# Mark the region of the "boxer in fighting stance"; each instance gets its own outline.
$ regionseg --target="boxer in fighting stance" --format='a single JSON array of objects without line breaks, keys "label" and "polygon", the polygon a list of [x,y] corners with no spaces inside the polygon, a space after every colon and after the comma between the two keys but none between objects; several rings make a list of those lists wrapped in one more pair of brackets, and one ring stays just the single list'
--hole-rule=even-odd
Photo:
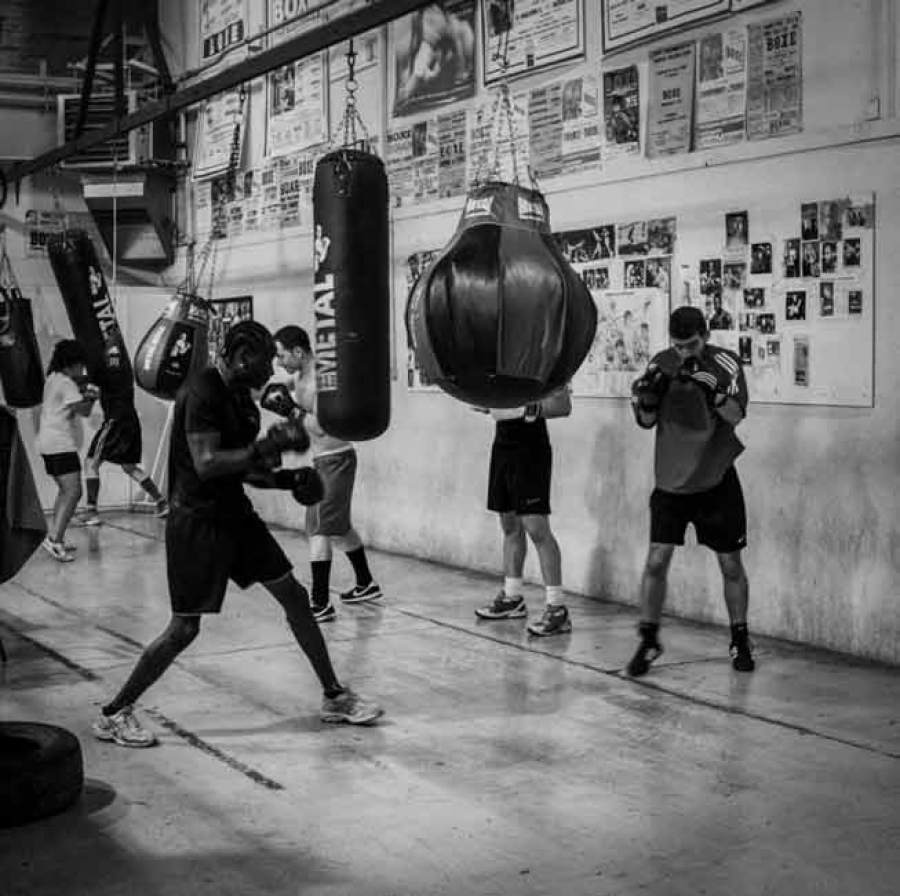
[{"label": "boxer in fighting stance", "polygon": [[643,428],[656,427],[655,462],[655,488],[650,499],[650,545],[641,583],[642,618],[639,627],[640,643],[626,670],[633,676],[643,676],[662,652],[658,634],[670,563],[676,545],[683,545],[688,522],[694,525],[698,542],[715,551],[723,578],[724,597],[730,621],[732,668],[749,673],[755,666],[747,628],[748,584],[740,553],[746,545],[746,518],[743,494],[734,463],[744,448],[733,430],[746,414],[748,392],[739,357],[727,349],[709,345],[707,324],[700,309],[683,305],[672,312],[669,323],[671,347],[653,357],[645,373],[634,382],[632,403],[636,421]]},{"label": "boxer in fighting stance", "polygon": [[329,587],[333,546],[346,553],[354,572],[356,583],[354,587],[340,594],[341,601],[347,605],[380,599],[383,595],[380,587],[371,574],[362,540],[351,523],[351,504],[357,464],[356,450],[352,444],[333,437],[324,432],[315,416],[316,406],[315,361],[307,331],[298,326],[290,325],[281,328],[274,335],[279,365],[291,376],[292,397],[303,417],[305,427],[310,436],[315,468],[323,481],[324,496],[321,502],[307,508],[306,525],[310,553],[313,614],[318,621],[334,620],[336,612],[329,593]]},{"label": "boxer in fighting stance", "polygon": [[47,536],[41,546],[58,562],[69,562],[73,560],[74,546],[65,543],[65,532],[81,497],[81,466],[78,450],[82,437],[82,423],[76,418],[88,416],[99,393],[95,386],[86,382],[86,356],[80,342],[66,339],[56,343],[47,370],[47,377],[44,385],[37,437],[37,447],[43,458],[47,473],[52,476],[58,488]]},{"label": "boxer in fighting stance", "polygon": [[489,410],[496,424],[490,462],[487,509],[498,513],[503,538],[504,587],[491,604],[474,610],[479,619],[493,620],[525,617],[528,609],[522,593],[524,564],[528,538],[534,545],[538,555],[546,596],[545,608],[541,619],[527,626],[528,633],[537,636],[546,636],[571,632],[571,621],[563,597],[560,548],[549,524],[552,453],[545,419],[568,416],[571,412],[570,388],[565,387],[540,402],[522,408]]},{"label": "boxer in fighting stance", "polygon": [[141,425],[131,397],[109,396],[101,392],[100,404],[104,414],[104,421],[93,437],[85,461],[86,470],[85,475],[86,512],[81,521],[87,526],[99,526],[102,521],[98,514],[98,500],[100,488],[100,468],[104,462],[116,464],[142,489],[155,504],[157,517],[165,517],[168,512],[168,504],[153,480],[140,465],[142,450],[142,438]]},{"label": "boxer in fighting stance", "polygon": [[308,593],[292,574],[292,565],[244,493],[244,482],[260,487],[292,489],[296,498],[303,470],[280,470],[282,450],[306,450],[310,440],[300,424],[290,421],[272,426],[265,437],[259,438],[260,415],[249,390],[261,388],[271,378],[275,346],[270,332],[258,322],[245,320],[228,331],[215,366],[196,372],[181,389],[175,401],[169,456],[171,510],[166,522],[166,557],[172,616],[166,630],[145,650],[122,689],[103,709],[92,727],[95,737],[129,747],[147,747],[156,741],[154,734],[140,725],[133,713],[133,705],[198,635],[202,615],[220,612],[229,578],[243,588],[260,582],[281,605],[298,644],[309,660],[325,692],[320,717],[324,722],[370,723],[382,713],[379,706],[339,684],[324,639],[310,609]]}]

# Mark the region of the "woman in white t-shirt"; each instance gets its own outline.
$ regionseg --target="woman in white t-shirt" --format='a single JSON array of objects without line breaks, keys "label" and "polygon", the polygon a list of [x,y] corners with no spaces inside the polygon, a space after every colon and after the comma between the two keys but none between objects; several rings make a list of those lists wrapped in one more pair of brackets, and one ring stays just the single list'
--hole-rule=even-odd
[{"label": "woman in white t-shirt", "polygon": [[82,438],[82,424],[78,417],[87,417],[100,390],[86,381],[85,353],[80,343],[74,340],[62,340],[55,345],[47,371],[37,439],[37,447],[43,458],[47,473],[56,481],[59,491],[54,504],[52,520],[42,547],[59,562],[70,562],[73,558],[74,547],[65,545],[64,534],[82,494],[81,477],[81,464],[78,451]]}]

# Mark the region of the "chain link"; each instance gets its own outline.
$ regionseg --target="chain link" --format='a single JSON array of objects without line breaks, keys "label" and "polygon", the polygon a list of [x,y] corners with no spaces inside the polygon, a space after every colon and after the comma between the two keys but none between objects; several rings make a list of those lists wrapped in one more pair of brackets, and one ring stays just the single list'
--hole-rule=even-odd
[{"label": "chain link", "polygon": [[356,95],[359,88],[359,84],[355,76],[355,66],[357,54],[351,37],[346,55],[348,72],[345,84],[345,106],[341,122],[336,131],[342,135],[342,147],[348,147],[361,146],[365,151],[369,151],[370,141],[370,136],[363,120],[359,113]]}]

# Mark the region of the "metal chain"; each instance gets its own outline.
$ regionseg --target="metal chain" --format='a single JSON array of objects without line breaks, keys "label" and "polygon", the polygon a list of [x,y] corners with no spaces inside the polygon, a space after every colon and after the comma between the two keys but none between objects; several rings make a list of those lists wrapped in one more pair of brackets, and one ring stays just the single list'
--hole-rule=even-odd
[{"label": "metal chain", "polygon": [[365,151],[369,151],[370,139],[368,130],[359,112],[356,95],[359,85],[355,75],[355,66],[357,55],[352,37],[346,53],[348,72],[345,84],[345,106],[341,122],[336,131],[343,136],[342,147],[348,147],[361,146]]}]

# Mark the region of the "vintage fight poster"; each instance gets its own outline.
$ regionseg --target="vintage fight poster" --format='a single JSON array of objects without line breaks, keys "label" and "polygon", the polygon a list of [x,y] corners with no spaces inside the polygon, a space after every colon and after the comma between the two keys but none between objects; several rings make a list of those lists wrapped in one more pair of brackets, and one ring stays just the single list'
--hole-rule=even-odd
[{"label": "vintage fight poster", "polygon": [[199,25],[199,33],[201,48],[201,57],[204,62],[211,60],[230,48],[244,42],[247,32],[247,0],[200,0],[199,7],[200,20]]},{"label": "vintage fight poster", "polygon": [[639,75],[637,65],[633,65],[620,69],[603,72],[603,98],[605,137],[603,149],[604,162],[623,156],[637,154],[640,150],[640,108]]},{"label": "vintage fight poster", "polygon": [[803,128],[802,119],[802,20],[800,11],[787,16],[749,26],[748,53],[747,132],[749,139],[761,139],[801,132]]},{"label": "vintage fight poster", "polygon": [[[397,294],[405,297],[403,309],[398,312],[406,319],[406,307],[415,284],[441,250],[432,249],[410,253],[405,260],[402,273],[403,283],[402,290],[398,290]],[[440,388],[430,382],[423,376],[415,358],[411,333],[407,328],[406,337],[406,376],[407,388],[411,390],[423,390],[436,391]]]},{"label": "vintage fight poster", "polygon": [[390,23],[391,81],[389,91],[392,117],[403,117],[452,102],[475,96],[475,14],[476,0],[447,0],[443,3],[435,3],[401,17]]},{"label": "vintage fight poster", "polygon": [[712,148],[739,142],[744,139],[747,89],[747,63],[746,38],[744,30],[733,29],[728,31],[712,33],[701,38],[698,43],[697,78],[694,146],[696,150]]},{"label": "vintage fight poster", "polygon": [[435,118],[429,118],[388,129],[386,142],[385,161],[388,178],[391,201],[395,207],[438,198],[439,151],[437,122]]},{"label": "vintage fight poster", "polygon": [[663,34],[674,29],[697,24],[705,20],[730,12],[731,0],[674,0],[651,2],[647,0],[604,0],[602,4],[602,44],[604,53],[638,43],[657,39]]},{"label": "vintage fight poster", "polygon": [[30,209],[25,212],[24,220],[25,228],[25,257],[47,256],[47,242],[51,235],[61,233],[65,230],[67,217],[65,211],[39,210]]},{"label": "vintage fight poster", "polygon": [[649,111],[648,130],[646,140],[646,151],[649,158],[691,151],[696,48],[694,43],[687,43],[652,52],[650,57]]},{"label": "vintage fight poster", "polygon": [[325,142],[328,138],[327,129],[324,54],[319,53],[291,63],[269,74],[267,78],[267,111],[266,156],[278,156]]},{"label": "vintage fight poster", "polygon": [[246,103],[242,101],[239,90],[234,90],[220,94],[204,102],[198,118],[195,157],[192,173],[194,178],[208,177],[223,172],[228,168],[231,156],[232,146],[236,127],[240,128],[239,139],[241,148],[245,137],[246,111]]},{"label": "vintage fight poster", "polygon": [[[482,65],[485,83],[490,84],[502,76],[501,61],[498,57],[498,48],[506,41],[507,75],[515,75],[583,56],[585,51],[584,24],[584,0],[482,0]],[[512,17],[507,16],[511,7]]]},{"label": "vintage fight poster", "polygon": [[469,110],[468,183],[489,177],[510,181],[526,176],[530,160],[530,145],[529,98],[527,94],[515,94],[510,97],[511,109],[511,130],[507,115],[498,101],[500,94],[496,89]]}]

